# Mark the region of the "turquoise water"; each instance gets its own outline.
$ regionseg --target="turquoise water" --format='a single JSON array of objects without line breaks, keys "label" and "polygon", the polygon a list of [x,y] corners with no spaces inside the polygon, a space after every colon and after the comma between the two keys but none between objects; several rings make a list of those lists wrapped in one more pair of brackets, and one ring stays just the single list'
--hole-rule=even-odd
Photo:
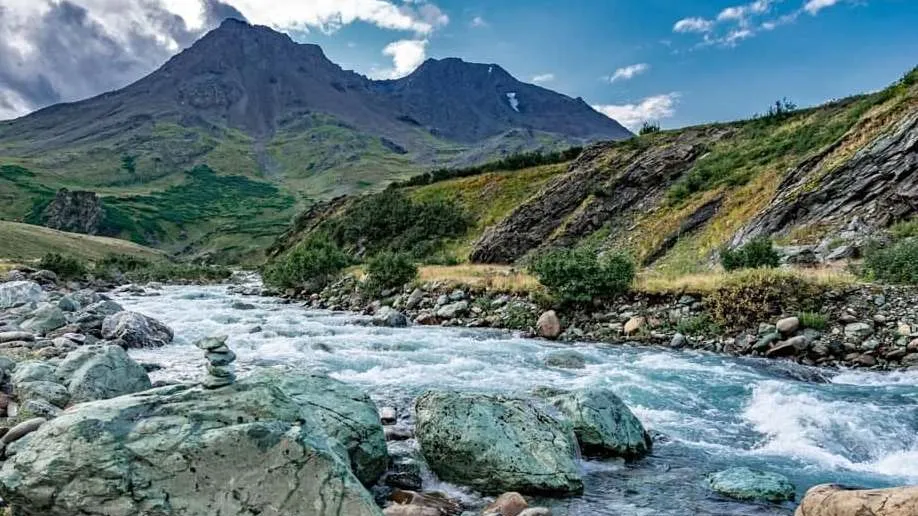
[{"label": "turquoise water", "polygon": [[[366,326],[366,317],[311,311],[270,298],[229,295],[223,286],[164,287],[157,296],[118,295],[117,302],[163,321],[176,331],[176,343],[163,349],[132,351],[136,359],[165,366],[153,374],[154,379],[194,380],[202,376],[203,356],[191,343],[205,336],[225,333],[238,356],[241,374],[259,367],[286,367],[306,371],[320,371],[368,390],[380,406],[393,405],[406,414],[414,397],[430,388],[513,393],[527,397],[535,387],[573,388],[594,385],[609,386],[628,404],[656,439],[652,456],[637,462],[583,461],[586,489],[582,497],[546,501],[558,515],[755,515],[792,514],[793,504],[781,506],[740,503],[719,498],[704,487],[704,475],[721,469],[741,465],[783,473],[797,485],[799,497],[813,484],[832,482],[873,487],[918,483],[918,372],[883,374],[856,372],[824,373],[792,364],[644,348],[582,344],[564,345],[519,338],[508,332],[421,327],[394,329]],[[543,359],[554,350],[573,348],[585,355],[588,365],[580,371],[544,367]],[[465,493],[455,486],[440,486],[474,503],[482,501],[473,493]],[[231,306],[240,300],[256,308],[242,311]],[[249,333],[257,325],[263,331]]]}]

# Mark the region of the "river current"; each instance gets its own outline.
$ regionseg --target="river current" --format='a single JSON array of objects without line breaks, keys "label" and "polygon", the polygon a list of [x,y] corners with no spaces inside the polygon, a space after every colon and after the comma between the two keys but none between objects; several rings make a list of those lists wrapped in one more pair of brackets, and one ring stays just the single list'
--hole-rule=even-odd
[{"label": "river current", "polygon": [[[495,392],[531,397],[532,390],[539,387],[566,389],[595,385],[611,387],[632,409],[655,438],[652,455],[634,463],[615,461],[582,461],[586,488],[582,497],[542,501],[560,516],[625,515],[792,515],[794,505],[762,505],[727,501],[705,488],[704,475],[731,466],[745,466],[783,473],[797,485],[799,499],[808,487],[826,481],[874,488],[918,482],[918,372],[898,373],[841,372],[825,373],[787,363],[645,348],[588,344],[560,344],[522,338],[505,331],[427,327],[394,329],[369,326],[367,318],[352,314],[312,311],[271,298],[229,294],[226,286],[172,286],[153,291],[159,295],[118,294],[115,299],[127,308],[155,317],[175,330],[175,343],[163,348],[130,352],[138,360],[164,366],[150,375],[155,380],[195,381],[203,376],[203,355],[192,343],[205,336],[224,334],[239,358],[236,366],[242,375],[259,367],[285,367],[300,371],[321,372],[367,390],[379,406],[390,405],[407,412],[414,398],[429,389]],[[545,367],[544,358],[553,351],[573,348],[587,358],[587,367],[578,371]],[[482,502],[474,494],[431,480],[431,484],[473,502]]]}]

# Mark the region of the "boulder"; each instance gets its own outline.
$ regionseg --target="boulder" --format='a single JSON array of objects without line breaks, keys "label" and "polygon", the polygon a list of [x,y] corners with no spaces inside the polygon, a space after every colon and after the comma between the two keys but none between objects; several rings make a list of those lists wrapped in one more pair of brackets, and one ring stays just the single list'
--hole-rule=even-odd
[{"label": "boulder", "polygon": [[160,347],[172,342],[173,336],[172,330],[162,323],[152,318],[136,312],[123,311],[105,317],[102,326],[102,334],[103,338],[112,340],[119,339],[125,343],[126,347],[134,348]]},{"label": "boulder", "polygon": [[317,375],[296,375],[265,372],[256,374],[256,380],[269,382],[311,413],[324,428],[328,435],[335,438],[346,448],[352,469],[357,478],[366,485],[374,484],[385,471],[388,464],[388,455],[385,437],[376,406],[366,393],[352,386],[325,376]]},{"label": "boulder", "polygon": [[54,373],[66,386],[74,403],[107,399],[150,389],[152,384],[144,368],[128,356],[124,349],[119,346],[110,345],[87,346],[70,352],[58,366]]},{"label": "boulder", "polygon": [[851,339],[860,341],[872,335],[874,330],[872,325],[861,322],[847,324],[844,329],[845,336]]},{"label": "boulder", "polygon": [[576,438],[569,427],[526,401],[491,395],[447,392],[427,392],[415,402],[416,436],[428,465],[442,480],[470,486],[485,493],[501,493],[505,492],[570,494],[582,491],[583,484],[575,458],[577,454]]},{"label": "boulder", "polygon": [[640,316],[636,316],[630,318],[625,324],[623,330],[625,335],[632,335],[642,330],[645,326],[647,321],[645,317]]},{"label": "boulder", "polygon": [[406,316],[400,312],[389,307],[383,307],[373,316],[372,323],[376,326],[399,328],[403,328],[408,326],[408,320]]},{"label": "boulder", "polygon": [[26,342],[30,342],[35,340],[35,335],[29,332],[17,331],[10,331],[8,332],[0,332],[0,343],[12,342],[21,341]]},{"label": "boulder", "polygon": [[0,309],[5,309],[29,303],[37,303],[45,300],[48,297],[39,284],[31,281],[12,281],[8,282],[0,283]]},{"label": "boulder", "polygon": [[775,325],[778,332],[785,336],[789,336],[794,334],[800,329],[801,323],[798,317],[789,317],[779,320]]},{"label": "boulder", "polygon": [[482,516],[517,516],[526,509],[528,508],[528,503],[521,494],[514,492],[509,492],[501,495],[493,502],[486,506],[482,512]]},{"label": "boulder", "polygon": [[18,389],[20,385],[28,382],[45,381],[56,381],[55,371],[55,367],[47,362],[39,361],[26,361],[17,364],[12,376],[12,382],[14,389]]},{"label": "boulder", "polygon": [[539,318],[536,325],[536,329],[539,336],[549,339],[557,339],[561,333],[561,322],[554,310],[550,310],[543,313]]},{"label": "boulder", "polygon": [[918,486],[864,490],[852,489],[830,484],[816,486],[808,490],[795,513],[796,516],[912,516],[918,514]]},{"label": "boulder", "polygon": [[713,490],[724,496],[745,501],[763,501],[772,502],[793,501],[795,496],[795,486],[785,477],[775,473],[754,470],[744,467],[737,467],[712,474],[707,477],[708,483]]},{"label": "boulder", "polygon": [[58,308],[65,312],[77,312],[80,308],[80,304],[76,301],[72,295],[65,295],[58,300],[57,303]]},{"label": "boulder", "polygon": [[463,315],[468,311],[469,305],[467,301],[461,301],[441,306],[436,313],[437,317],[444,319],[453,319]]},{"label": "boulder", "polygon": [[214,392],[180,385],[75,406],[35,431],[0,468],[0,496],[23,516],[126,516],[138,514],[205,516],[216,514],[227,516],[311,514],[317,516],[378,516],[382,513],[350,470],[339,443],[327,437],[322,426],[304,408],[269,383],[248,380]]},{"label": "boulder", "polygon": [[32,381],[18,384],[16,392],[21,404],[31,400],[44,400],[59,408],[64,408],[70,400],[70,395],[66,387],[58,383],[47,381]]},{"label": "boulder", "polygon": [[553,367],[569,369],[581,369],[585,368],[586,360],[582,354],[572,350],[561,350],[550,353],[545,359],[545,364],[550,367]]},{"label": "boulder", "polygon": [[35,310],[28,314],[26,319],[20,325],[21,329],[40,334],[44,334],[66,325],[67,321],[63,312],[58,306],[48,303],[42,303]]},{"label": "boulder", "polygon": [[573,428],[584,454],[596,456],[612,456],[630,459],[638,458],[648,453],[652,445],[650,437],[639,420],[624,403],[611,390],[598,388],[588,388],[562,395],[554,402],[559,410],[569,418],[573,424]]}]

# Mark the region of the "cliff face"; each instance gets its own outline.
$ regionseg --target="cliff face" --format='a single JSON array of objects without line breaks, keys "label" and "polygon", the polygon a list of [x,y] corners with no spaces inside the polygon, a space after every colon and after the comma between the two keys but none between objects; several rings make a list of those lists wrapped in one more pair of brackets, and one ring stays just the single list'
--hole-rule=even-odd
[{"label": "cliff face", "polygon": [[94,235],[100,234],[104,215],[101,200],[96,193],[87,191],[69,191],[65,189],[60,189],[53,200],[42,213],[42,224],[56,230]]}]

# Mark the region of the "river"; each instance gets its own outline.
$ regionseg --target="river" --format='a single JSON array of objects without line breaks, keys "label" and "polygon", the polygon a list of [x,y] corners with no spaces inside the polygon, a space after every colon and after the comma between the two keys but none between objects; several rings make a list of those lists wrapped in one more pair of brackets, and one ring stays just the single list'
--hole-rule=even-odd
[{"label": "river", "polygon": [[[203,355],[192,343],[205,336],[223,334],[239,357],[237,366],[241,374],[259,367],[287,367],[301,371],[321,372],[366,389],[379,405],[392,405],[406,411],[416,396],[429,388],[496,392],[529,396],[534,388],[544,386],[565,389],[595,385],[611,387],[631,408],[655,437],[653,454],[639,462],[583,461],[586,489],[582,497],[541,501],[552,506],[555,516],[630,515],[784,515],[793,513],[793,504],[777,506],[733,502],[714,495],[704,486],[704,475],[730,466],[745,466],[783,473],[798,486],[798,499],[811,485],[828,482],[873,487],[918,483],[918,373],[839,372],[827,374],[828,382],[806,381],[821,376],[817,371],[788,363],[635,347],[556,343],[520,338],[506,331],[428,327],[397,329],[371,327],[363,316],[309,310],[271,298],[228,294],[226,286],[169,286],[157,291],[160,295],[118,294],[115,299],[127,308],[158,318],[175,330],[175,342],[166,348],[131,351],[135,359],[164,366],[150,375],[155,380],[195,380],[203,376]],[[589,362],[583,370],[546,368],[542,360],[554,350],[576,348]],[[454,486],[437,485],[474,502],[474,493],[462,493]]]}]

